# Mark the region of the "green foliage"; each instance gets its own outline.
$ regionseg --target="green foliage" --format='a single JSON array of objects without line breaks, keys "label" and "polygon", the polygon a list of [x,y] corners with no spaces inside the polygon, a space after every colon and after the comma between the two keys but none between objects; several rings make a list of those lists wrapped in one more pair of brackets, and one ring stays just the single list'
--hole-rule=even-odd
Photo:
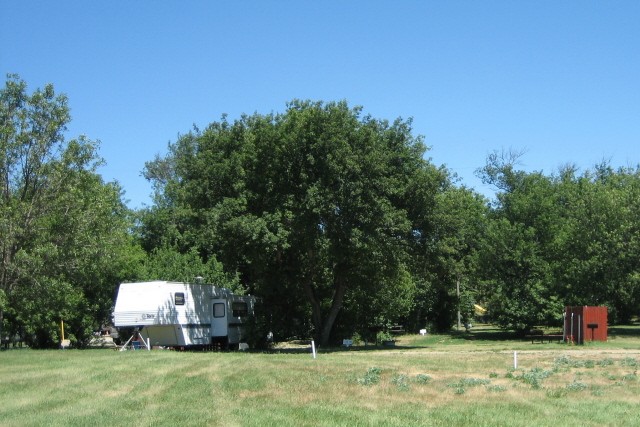
[{"label": "green foliage", "polygon": [[546,390],[546,396],[550,398],[557,399],[564,398],[567,394],[567,388],[551,388]]},{"label": "green foliage", "polygon": [[144,246],[149,251],[165,245],[184,253],[195,249],[204,260],[214,257],[223,264],[227,272],[237,273],[241,284],[271,309],[275,332],[280,335],[313,333],[323,346],[330,341],[336,321],[341,335],[349,336],[381,321],[396,321],[413,306],[416,289],[410,262],[409,240],[419,231],[414,228],[430,207],[430,201],[446,179],[444,173],[433,168],[423,157],[425,149],[421,138],[411,135],[411,122],[398,119],[392,123],[362,115],[360,108],[349,108],[346,102],[331,103],[292,101],[284,114],[242,116],[231,124],[226,118],[183,136],[169,147],[169,154],[146,165],[145,176],[153,182],[156,192],[156,205],[141,215],[142,226],[139,232]]},{"label": "green foliage", "polygon": [[482,385],[486,385],[490,384],[490,380],[486,379],[478,378],[463,378],[458,381],[448,384],[448,386],[453,388],[466,387],[476,387]]},{"label": "green foliage", "polygon": [[417,374],[414,380],[416,383],[421,384],[425,384],[429,383],[432,379],[431,376],[430,376],[426,374]]},{"label": "green foliage", "polygon": [[613,365],[613,360],[609,358],[606,358],[596,362],[597,365],[602,367],[609,366]]},{"label": "green foliage", "polygon": [[108,319],[115,288],[119,281],[137,274],[136,256],[138,252],[129,233],[132,218],[122,201],[122,191],[117,184],[103,182],[96,170],[102,161],[97,155],[98,143],[83,137],[66,142],[64,136],[69,115],[66,96],[56,94],[51,84],[28,95],[25,83],[16,76],[9,76],[5,88],[0,91],[0,116],[3,124],[0,134],[0,271],[0,288],[5,296],[4,310],[0,306],[0,326],[5,312],[11,334],[19,333],[32,346],[53,346],[59,339],[59,324],[62,319],[68,326],[68,337],[81,346],[93,330]]},{"label": "green foliage", "polygon": [[637,367],[638,365],[638,360],[632,357],[627,357],[622,361],[622,365],[624,366],[631,367]]},{"label": "green foliage", "polygon": [[582,391],[588,388],[587,384],[581,382],[575,381],[567,385],[566,388],[569,391],[575,392]]},{"label": "green foliage", "polygon": [[250,348],[262,350],[270,348],[273,343],[273,330],[272,323],[270,320],[270,313],[262,302],[263,301],[258,300],[254,307],[254,313],[245,322],[245,327],[243,335],[243,341],[247,342]]},{"label": "green foliage", "polygon": [[409,391],[410,389],[409,378],[404,374],[397,374],[392,377],[391,382],[391,383],[395,385],[398,390],[403,391]]},{"label": "green foliage", "polygon": [[[447,331],[456,320],[457,311],[460,310],[463,322],[469,322],[473,314],[473,305],[476,301],[478,265],[478,254],[480,239],[486,226],[487,207],[484,198],[465,188],[455,188],[444,179],[439,182],[433,177],[420,183],[425,189],[421,199],[415,201],[421,209],[416,222],[412,269],[416,282],[416,300],[413,311],[409,318],[416,322],[411,325],[416,331],[430,324],[433,331]],[[460,300],[456,294],[456,282],[460,284]],[[438,191],[427,190],[441,185],[442,190]]]},{"label": "green foliage", "polygon": [[169,146],[169,154],[147,163],[144,174],[155,186],[154,206],[133,214],[123,205],[120,186],[104,182],[96,172],[101,163],[97,142],[82,136],[66,142],[64,133],[70,118],[67,97],[56,94],[51,84],[28,94],[26,82],[9,74],[0,97],[0,335],[19,333],[33,346],[53,346],[59,339],[59,321],[66,321],[69,337],[81,346],[95,327],[108,320],[115,287],[123,280],[159,279],[191,281],[197,276],[238,292],[257,294],[269,312],[254,320],[258,344],[267,329],[282,339],[314,335],[322,345],[356,334],[370,339],[380,327],[398,323],[413,332],[428,325],[435,332],[450,329],[459,310],[464,323],[472,320],[474,302],[487,306],[492,320],[503,328],[524,331],[536,325],[558,325],[565,305],[607,305],[610,322],[628,322],[640,312],[640,167],[614,169],[604,162],[578,175],[576,166],[564,166],[554,175],[516,170],[519,153],[492,153],[478,175],[499,190],[492,205],[470,189],[454,186],[455,176],[425,160],[423,139],[412,134],[411,120],[380,121],[343,102],[292,101],[283,114],[246,115],[230,123],[225,116],[202,131],[195,129]]},{"label": "green foliage", "polygon": [[381,374],[381,369],[376,367],[370,367],[365,374],[361,377],[357,378],[356,382],[361,385],[368,386],[374,385],[379,383]]},{"label": "green foliage", "polygon": [[237,294],[243,294],[244,291],[239,283],[238,277],[230,273],[226,273],[221,263],[212,257],[206,262],[204,262],[198,252],[193,249],[185,253],[179,252],[178,250],[166,247],[161,247],[153,250],[148,256],[144,263],[144,272],[141,277],[141,280],[164,280],[184,282],[194,282],[197,278],[203,282],[213,284],[230,289]]},{"label": "green foliage", "polygon": [[536,367],[524,372],[520,375],[515,377],[517,379],[522,381],[526,384],[530,385],[533,389],[538,389],[542,387],[542,381],[552,375],[553,375],[553,371],[540,368]]},{"label": "green foliage", "polygon": [[456,389],[454,391],[455,394],[464,394],[468,388],[475,387],[483,385],[489,385],[491,381],[487,379],[473,378],[463,378],[459,380],[448,384],[447,385],[448,387]]},{"label": "green foliage", "polygon": [[376,341],[380,343],[386,341],[392,341],[393,339],[393,337],[389,331],[383,330],[384,331],[379,331],[376,335]]},{"label": "green foliage", "polygon": [[606,163],[598,165],[578,176],[574,166],[563,167],[556,176],[545,176],[539,172],[525,173],[514,168],[518,155],[490,155],[486,166],[479,172],[485,181],[496,185],[499,190],[480,254],[481,282],[479,297],[486,300],[493,319],[504,328],[523,330],[535,325],[558,325],[562,318],[562,306],[605,305],[609,308],[609,322],[628,322],[640,309],[640,293],[637,260],[640,254],[640,241],[637,237],[640,225],[639,205],[640,197],[640,168],[622,168],[615,171]]}]

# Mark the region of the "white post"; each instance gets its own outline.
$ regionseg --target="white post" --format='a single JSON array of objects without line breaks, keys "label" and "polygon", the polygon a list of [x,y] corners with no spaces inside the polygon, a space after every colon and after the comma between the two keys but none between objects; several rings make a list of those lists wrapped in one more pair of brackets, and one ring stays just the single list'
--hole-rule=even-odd
[{"label": "white post", "polygon": [[514,370],[518,369],[517,368],[517,351],[514,351],[513,362],[514,360]]},{"label": "white post", "polygon": [[461,324],[460,301],[460,281],[459,276],[456,283],[457,307],[457,329],[459,332]]},{"label": "white post", "polygon": [[148,351],[151,351],[150,341],[150,337],[148,337],[147,340],[147,347]]},{"label": "white post", "polygon": [[312,351],[313,359],[316,359],[316,352],[314,340],[311,341],[312,347]]}]

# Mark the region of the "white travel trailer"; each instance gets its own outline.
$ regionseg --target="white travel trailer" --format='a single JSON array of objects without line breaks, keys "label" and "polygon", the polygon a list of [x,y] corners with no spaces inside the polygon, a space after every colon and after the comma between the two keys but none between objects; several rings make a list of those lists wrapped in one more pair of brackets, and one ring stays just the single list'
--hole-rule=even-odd
[{"label": "white travel trailer", "polygon": [[243,341],[243,325],[253,312],[255,298],[250,296],[233,295],[230,290],[212,285],[161,281],[124,283],[120,285],[113,315],[114,325],[118,327],[133,327],[140,328],[139,335],[153,346],[179,347],[206,347],[216,345],[223,347],[231,346],[236,347]]}]

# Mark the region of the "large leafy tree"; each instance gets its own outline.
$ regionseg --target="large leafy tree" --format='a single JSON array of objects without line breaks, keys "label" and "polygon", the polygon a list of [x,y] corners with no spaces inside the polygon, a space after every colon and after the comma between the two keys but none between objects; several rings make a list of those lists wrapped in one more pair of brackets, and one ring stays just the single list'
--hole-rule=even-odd
[{"label": "large leafy tree", "polygon": [[216,284],[230,289],[237,294],[242,294],[244,290],[239,283],[237,275],[226,273],[221,263],[213,257],[204,262],[199,253],[194,249],[184,253],[180,252],[174,248],[166,247],[157,247],[147,254],[140,270],[139,280],[164,280],[186,282],[202,281],[204,283]]},{"label": "large leafy tree", "polygon": [[118,185],[104,182],[95,171],[101,161],[97,154],[97,143],[84,137],[65,142],[64,133],[70,117],[66,96],[55,94],[52,84],[28,94],[25,82],[12,74],[0,92],[0,233],[0,292],[4,301],[0,308],[0,324],[24,335],[31,344],[37,346],[52,345],[59,337],[59,322],[64,319],[72,338],[82,341],[95,326],[108,318],[115,286],[119,280],[135,274],[137,250],[128,232],[130,226],[129,213],[121,200],[122,192]]},{"label": "large leafy tree", "polygon": [[329,342],[332,330],[345,304],[355,309],[364,294],[370,307],[397,306],[396,314],[410,308],[415,286],[408,273],[408,242],[414,238],[414,209],[410,206],[416,179],[426,173],[440,174],[423,157],[425,149],[421,139],[412,135],[410,121],[397,120],[392,123],[362,115],[359,108],[351,109],[345,102],[331,103],[293,101],[283,114],[244,116],[230,124],[225,117],[201,132],[197,130],[186,135],[170,146],[169,154],[148,164],[145,173],[158,190],[155,206],[146,213],[142,235],[146,248],[167,244],[185,252],[196,248],[204,259],[215,256],[231,271],[237,271],[246,289],[260,295],[264,303],[276,310],[272,321],[312,329],[322,344]]},{"label": "large leafy tree", "polygon": [[579,176],[572,167],[564,168],[556,181],[558,201],[563,207],[560,226],[556,228],[554,246],[550,249],[554,257],[554,270],[558,285],[558,292],[568,305],[591,305],[600,304],[608,306],[610,319],[615,322],[628,322],[632,316],[637,315],[640,308],[640,169],[624,168],[615,170],[604,162]]},{"label": "large leafy tree", "polygon": [[504,327],[522,329],[535,325],[557,323],[561,318],[563,305],[608,305],[611,321],[628,321],[640,306],[638,229],[640,225],[638,209],[640,187],[638,169],[624,168],[616,171],[604,162],[578,176],[576,167],[569,165],[562,168],[557,175],[546,176],[539,172],[526,173],[515,169],[517,156],[492,154],[481,172],[486,181],[495,184],[499,190],[481,252],[483,276],[483,297],[489,301],[493,317]]},{"label": "large leafy tree", "polygon": [[477,269],[480,244],[482,236],[485,231],[488,209],[485,200],[479,195],[464,187],[457,187],[445,180],[440,191],[435,191],[432,200],[421,202],[423,213],[420,218],[419,238],[414,240],[413,255],[414,275],[417,279],[419,290],[412,319],[416,328],[423,328],[426,322],[438,330],[448,330],[456,317],[456,311],[460,311],[462,320],[469,321],[477,291],[478,274]]}]

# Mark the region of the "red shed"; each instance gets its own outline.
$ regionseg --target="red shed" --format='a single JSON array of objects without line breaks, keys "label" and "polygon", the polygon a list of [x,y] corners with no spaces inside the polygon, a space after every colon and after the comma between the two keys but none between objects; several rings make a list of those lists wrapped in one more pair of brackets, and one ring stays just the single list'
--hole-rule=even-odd
[{"label": "red shed", "polygon": [[586,341],[607,341],[607,306],[570,306],[565,308],[564,319],[564,334],[567,341],[582,344]]}]

